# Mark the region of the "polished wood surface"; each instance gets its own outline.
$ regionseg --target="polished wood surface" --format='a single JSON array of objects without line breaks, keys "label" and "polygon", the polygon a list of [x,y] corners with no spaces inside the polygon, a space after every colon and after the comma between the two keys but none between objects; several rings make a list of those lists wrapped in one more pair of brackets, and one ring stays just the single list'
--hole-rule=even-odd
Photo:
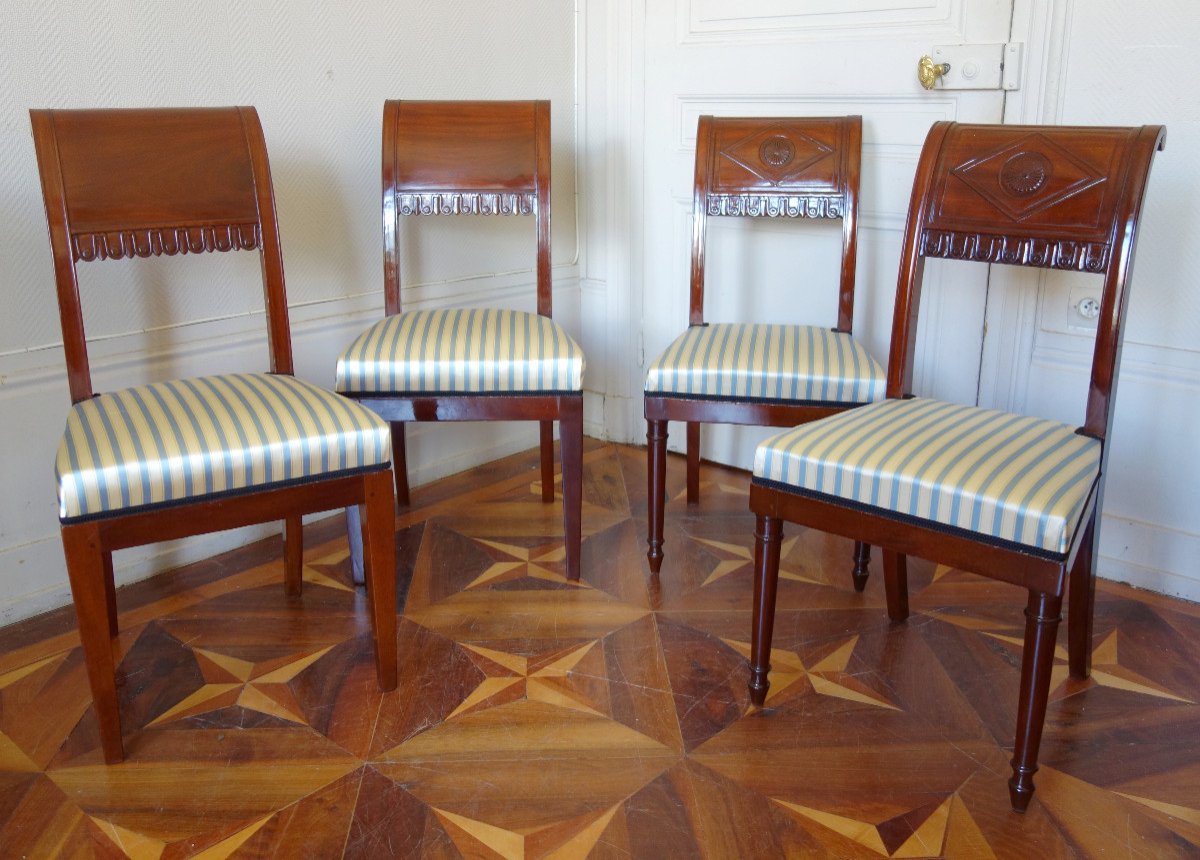
[{"label": "polished wood surface", "polygon": [[[1081,271],[1101,275],[1103,292],[1085,417],[1078,432],[1106,442],[1110,428],[1123,321],[1146,182],[1155,152],[1163,147],[1163,127],[1110,128],[982,126],[940,122],[931,127],[918,165],[902,249],[888,371],[888,398],[911,397],[918,315],[926,257]],[[1074,677],[1087,678],[1092,657],[1095,562],[1109,445],[1103,444],[1098,478],[1065,557],[1059,558],[994,543],[982,536],[956,532],[873,509],[869,512],[828,497],[805,496],[757,480],[751,491],[751,509],[758,515],[757,574],[750,688],[757,704],[767,696],[771,649],[771,624],[765,619],[775,611],[773,582],[778,576],[779,519],[882,546],[889,618],[898,623],[909,617],[906,554],[936,560],[1027,589],[1024,647],[1009,791],[1013,810],[1024,811],[1030,802],[1054,665],[1052,655],[1064,595],[1069,595],[1069,666]]]},{"label": "polished wood surface", "polygon": [[[99,260],[253,249],[260,253],[271,371],[280,375],[294,372],[277,220],[265,143],[256,111],[250,107],[230,108],[121,110],[33,110],[31,118],[49,228],[71,398],[76,403],[95,396],[89,367],[77,264]],[[119,614],[114,592],[112,553],[118,549],[274,520],[285,520],[286,591],[298,594],[302,554],[301,515],[348,505],[365,505],[369,548],[366,565],[373,597],[378,680],[384,690],[395,687],[394,539],[388,518],[394,504],[387,468],[328,478],[317,477],[303,484],[193,500],[130,513],[114,512],[87,521],[62,524],[62,539],[106,761],[121,761],[125,752],[114,674]]]},{"label": "polished wood surface", "polygon": [[[704,325],[707,226],[709,217],[801,217],[840,221],[842,238],[839,273],[836,331],[852,332],[857,251],[857,215],[861,171],[862,117],[856,116],[825,118],[735,118],[704,115],[698,119],[692,218],[692,236],[689,299],[689,326]],[[842,411],[846,407],[816,402],[693,397],[667,393],[646,393],[644,403],[648,443],[648,490],[654,505],[648,522],[647,556],[652,571],[659,571],[663,562],[664,465],[668,436],[668,421],[686,421],[688,469],[688,503],[698,502],[701,423],[788,427]],[[870,547],[859,543],[855,548],[853,578],[857,588],[865,587]]]},{"label": "polished wood surface", "polygon": [[[478,214],[530,215],[534,218],[537,314],[552,317],[552,287],[550,245],[550,103],[546,101],[434,101],[392,100],[385,102],[383,119],[382,184],[385,313],[401,313],[401,269],[402,218],[413,215]],[[558,420],[561,440],[564,530],[569,571],[577,579],[579,570],[581,484],[580,480],[583,427],[582,392],[499,396],[446,393],[433,396],[400,391],[381,394],[347,393],[391,422],[397,500],[401,506],[409,504],[404,423],[416,421],[539,420],[543,502],[554,500],[553,423]]]},{"label": "polished wood surface", "polygon": [[1071,678],[1062,636],[1047,653],[1052,664],[1045,748],[1036,796],[1025,816],[1011,813],[1004,790],[1023,650],[1022,588],[909,558],[911,619],[904,625],[888,624],[881,581],[856,594],[844,573],[850,541],[790,525],[782,542],[771,690],[765,708],[751,708],[744,683],[752,589],[753,526],[746,474],[703,464],[701,505],[687,506],[684,458],[667,458],[668,535],[677,563],[650,577],[640,546],[645,524],[644,451],[589,442],[585,454],[585,536],[581,584],[565,578],[559,518],[541,499],[536,450],[416,490],[396,523],[400,553],[400,687],[382,695],[375,684],[366,599],[351,583],[345,539],[336,518],[307,526],[303,597],[291,601],[278,594],[284,561],[267,541],[120,590],[119,697],[126,718],[145,727],[130,736],[128,762],[104,767],[75,624],[69,609],[0,629],[0,857],[319,857],[567,858],[1194,857],[1200,850],[1200,607],[1102,581],[1097,589],[1092,677]]}]

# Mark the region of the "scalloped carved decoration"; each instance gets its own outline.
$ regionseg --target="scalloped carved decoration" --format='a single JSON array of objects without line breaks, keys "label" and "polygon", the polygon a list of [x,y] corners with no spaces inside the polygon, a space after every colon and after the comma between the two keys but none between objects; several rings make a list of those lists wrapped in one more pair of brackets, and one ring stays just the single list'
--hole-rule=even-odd
[{"label": "scalloped carved decoration", "polygon": [[1072,241],[1053,241],[1040,238],[1001,236],[927,229],[922,236],[921,253],[932,257],[1029,266],[1086,272],[1101,272],[1107,267],[1110,248],[1107,244]]},{"label": "scalloped carved decoration", "polygon": [[735,216],[839,219],[843,217],[844,203],[842,196],[777,195],[742,194],[738,195],[709,195],[706,214],[716,216]]},{"label": "scalloped carved decoration", "polygon": [[76,260],[87,261],[195,253],[238,250],[252,250],[260,247],[260,234],[256,223],[242,224],[166,227],[98,233],[80,233],[72,235],[72,252]]},{"label": "scalloped carved decoration", "polygon": [[431,192],[427,193],[400,193],[396,195],[397,214],[404,215],[532,215],[535,207],[535,194],[531,192]]}]

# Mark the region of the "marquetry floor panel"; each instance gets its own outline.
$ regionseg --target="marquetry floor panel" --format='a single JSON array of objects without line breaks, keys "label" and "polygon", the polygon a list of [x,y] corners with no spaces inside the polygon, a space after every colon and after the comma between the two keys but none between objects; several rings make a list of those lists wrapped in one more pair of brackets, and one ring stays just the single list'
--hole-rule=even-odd
[{"label": "marquetry floor panel", "polygon": [[67,609],[0,630],[0,857],[280,857],[609,858],[1198,856],[1200,845],[1200,607],[1107,583],[1099,585],[1092,679],[1069,679],[1064,649],[1058,651],[1035,801],[1024,817],[1009,811],[1007,789],[1025,601],[1014,588],[915,560],[910,573],[913,615],[904,626],[887,622],[878,568],[863,595],[850,587],[848,541],[786,526],[770,693],[765,709],[750,708],[747,691],[753,524],[744,473],[705,466],[701,505],[684,504],[682,461],[670,460],[666,558],[661,575],[650,577],[645,562],[645,454],[637,448],[587,444],[582,583],[564,579],[560,506],[540,504],[535,457],[529,452],[414,491],[414,505],[398,514],[401,679],[398,691],[381,695],[376,686],[364,595],[350,584],[346,544],[336,519],[309,527],[302,597],[285,597],[277,545],[268,541],[121,590],[121,695],[128,759],[118,766],[104,766],[72,613]]}]

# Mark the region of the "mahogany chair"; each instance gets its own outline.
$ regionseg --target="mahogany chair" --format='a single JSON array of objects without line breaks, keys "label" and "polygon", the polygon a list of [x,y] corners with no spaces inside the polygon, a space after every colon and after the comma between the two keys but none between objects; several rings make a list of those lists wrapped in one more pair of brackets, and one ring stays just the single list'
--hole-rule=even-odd
[{"label": "mahogany chair", "polygon": [[[394,518],[387,425],[369,410],[293,376],[293,361],[276,214],[263,133],[253,107],[195,109],[30,111],[52,248],[72,406],[56,460],[61,533],[105,760],[113,763],[125,757],[114,671],[119,658],[112,552],[117,549],[275,520],[284,520],[286,591],[299,595],[302,571],[301,514],[363,504],[372,623],[379,685],[389,691],[397,683]],[[261,259],[271,372],[222,374],[148,384],[102,393],[93,390],[79,291],[78,264],[100,260],[215,251],[257,250]]]},{"label": "mahogany chair", "polygon": [[[749,503],[757,518],[750,692],[760,706],[766,697],[783,519],[882,546],[888,613],[896,623],[908,617],[906,555],[914,555],[1021,586],[1028,595],[1010,799],[1014,811],[1025,811],[1032,795],[1063,595],[1069,590],[1068,649],[1071,675],[1082,679],[1089,674],[1098,533],[1124,314],[1145,187],[1153,155],[1164,143],[1164,128],[1085,128],[964,125],[942,121],[931,128],[919,162],[903,242],[890,353],[886,400],[786,432],[765,441],[757,449]],[[913,397],[913,355],[925,258],[929,257],[1073,270],[1098,275],[1103,291],[1085,415],[1079,428],[1049,420]]]},{"label": "mahogany chair", "polygon": [[[541,488],[543,502],[554,501],[553,421],[560,422],[566,572],[570,580],[580,576],[583,424],[582,399],[583,353],[563,328],[552,320],[550,250],[550,106],[548,101],[388,101],[384,105],[382,173],[385,317],[359,336],[337,360],[336,390],[379,413],[391,423],[397,499],[402,506],[409,503],[404,434],[406,421],[533,420],[540,422]],[[400,224],[402,216],[460,215],[533,215],[536,239],[537,313],[479,308],[401,309]]]},{"label": "mahogany chair", "polygon": [[[686,421],[686,496],[689,506],[699,502],[700,422],[790,427],[877,400],[884,395],[884,370],[852,336],[862,129],[861,117],[811,118],[717,118],[702,115],[698,122],[694,188],[689,328],[650,364],[645,385],[644,404],[648,441],[648,559],[652,573],[660,571],[663,559],[667,421]],[[790,325],[707,323],[704,312],[707,223],[709,216],[801,218],[841,220],[842,246],[836,328]],[[865,588],[870,545],[855,544],[853,578],[856,590]]]}]

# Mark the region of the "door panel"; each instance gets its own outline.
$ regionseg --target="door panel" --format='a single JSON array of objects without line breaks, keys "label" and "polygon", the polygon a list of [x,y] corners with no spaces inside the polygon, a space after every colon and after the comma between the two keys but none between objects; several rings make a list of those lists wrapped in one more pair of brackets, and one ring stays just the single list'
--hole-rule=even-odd
[{"label": "door panel", "polygon": [[[643,343],[647,363],[686,327],[691,207],[696,121],[701,114],[741,116],[861,114],[865,118],[855,333],[883,364],[886,359],[901,235],[920,146],[931,123],[940,120],[1001,122],[1003,105],[1002,91],[924,91],[916,81],[916,61],[936,44],[1008,41],[1012,0],[860,0],[807,3],[799,14],[793,1],[748,0],[735,4],[713,0],[677,0],[676,4],[647,3],[645,34],[645,129]],[[837,255],[841,225],[769,219],[711,218],[706,316],[709,321],[777,321],[829,325],[835,323]],[[987,278],[984,268],[930,261],[916,370],[917,391],[962,402],[975,403]],[[743,467],[750,466],[755,445],[767,433],[757,428],[707,427],[704,456]],[[671,427],[673,449],[682,445],[681,427]]]}]

